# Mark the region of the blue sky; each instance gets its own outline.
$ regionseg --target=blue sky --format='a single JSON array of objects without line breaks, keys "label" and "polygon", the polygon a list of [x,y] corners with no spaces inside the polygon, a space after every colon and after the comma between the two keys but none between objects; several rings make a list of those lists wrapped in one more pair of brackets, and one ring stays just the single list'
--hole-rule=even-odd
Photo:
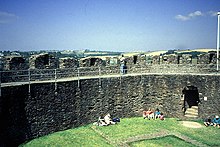
[{"label": "blue sky", "polygon": [[98,50],[119,51],[140,51],[178,49],[212,48],[216,48],[217,22],[217,17],[216,12],[220,10],[220,0],[0,0],[0,50],[18,50],[22,51],[35,50],[62,50],[71,49],[75,50],[84,49]]}]

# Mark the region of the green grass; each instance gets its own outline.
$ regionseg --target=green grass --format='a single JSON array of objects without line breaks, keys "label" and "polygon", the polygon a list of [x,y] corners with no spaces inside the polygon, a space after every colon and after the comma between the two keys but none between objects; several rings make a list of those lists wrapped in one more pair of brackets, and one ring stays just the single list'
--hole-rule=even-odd
[{"label": "green grass", "polygon": [[[176,126],[170,126],[172,127],[168,128],[170,131],[174,131],[175,129],[175,131],[187,136],[198,141],[208,145],[211,146],[220,146],[220,130],[219,128],[215,128],[210,126],[211,127],[205,127],[205,126],[201,128],[197,129],[190,128],[190,129],[186,127],[182,127],[182,126],[178,128],[174,127]],[[199,122],[202,124],[202,121]]]},{"label": "green grass", "polygon": [[21,145],[21,146],[28,147],[52,147],[50,146],[57,147],[83,147],[96,147],[107,146],[105,147],[112,146],[108,144],[105,139],[100,136],[89,127],[89,124],[88,126],[76,128],[77,129],[71,129],[64,131],[57,132],[46,136],[35,139],[25,144]]},{"label": "green grass", "polygon": [[[220,145],[220,129],[212,127],[207,127],[203,126],[202,128],[189,128],[182,125],[177,119],[173,118],[168,118],[164,121],[156,120],[147,120],[140,117],[136,117],[132,118],[127,118],[121,119],[121,122],[115,125],[105,126],[107,127],[102,127],[96,126],[95,129],[101,132],[115,145],[125,141],[132,137],[138,136],[146,134],[152,134],[161,132],[161,130],[166,130],[167,132],[178,133],[189,137],[201,143],[205,144],[209,146],[216,146]],[[92,124],[77,128],[58,132],[42,137],[35,139],[21,145],[25,147],[54,146],[60,147],[63,146],[72,146],[77,147],[84,146],[82,147],[114,146],[110,144],[109,145],[108,141],[99,134],[92,129]],[[129,145],[134,146],[145,146],[148,144],[147,146],[164,146],[164,144],[168,144],[167,146],[171,145],[176,146],[184,146],[186,147],[195,145],[189,143],[174,136],[167,136],[163,137],[145,140],[138,141],[130,143]],[[202,124],[202,121],[198,121],[198,122]]]},{"label": "green grass", "polygon": [[131,147],[145,147],[143,146],[152,147],[195,147],[195,145],[193,145],[178,138],[174,136],[165,136],[167,137],[155,138],[157,139],[152,139],[141,141],[135,142],[130,144]]},{"label": "green grass", "polygon": [[160,128],[165,128],[174,121],[175,123],[176,121],[176,119],[167,119],[167,121],[153,120],[148,120],[142,118],[142,117],[139,117],[135,118],[124,118],[120,124],[114,126],[114,125],[106,127],[101,127],[97,128],[99,129],[107,135],[110,136],[111,139],[115,141],[121,141],[129,137],[137,136],[137,135],[153,133],[158,132],[162,129]]}]

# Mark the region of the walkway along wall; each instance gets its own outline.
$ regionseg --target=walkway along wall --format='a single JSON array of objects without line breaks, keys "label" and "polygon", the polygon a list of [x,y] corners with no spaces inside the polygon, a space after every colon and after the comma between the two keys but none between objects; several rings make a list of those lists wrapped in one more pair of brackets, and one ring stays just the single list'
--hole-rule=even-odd
[{"label": "walkway along wall", "polygon": [[55,83],[30,84],[30,94],[29,91],[29,85],[14,86],[1,88],[2,95],[0,98],[0,145],[11,145],[16,146],[28,140],[54,132],[79,126],[94,122],[101,114],[109,112],[115,117],[124,117],[141,116],[143,111],[150,107],[154,109],[159,108],[168,117],[174,117],[183,118],[183,94],[182,92],[185,87],[193,85],[198,88],[199,96],[201,102],[199,104],[199,117],[203,118],[210,115],[216,114],[220,114],[220,108],[218,107],[220,103],[220,92],[219,88],[220,84],[220,78],[216,75],[178,75],[172,74],[168,75],[152,74],[147,75],[137,76],[126,76],[126,75],[115,77],[101,79],[97,78],[77,81],[70,81]]}]

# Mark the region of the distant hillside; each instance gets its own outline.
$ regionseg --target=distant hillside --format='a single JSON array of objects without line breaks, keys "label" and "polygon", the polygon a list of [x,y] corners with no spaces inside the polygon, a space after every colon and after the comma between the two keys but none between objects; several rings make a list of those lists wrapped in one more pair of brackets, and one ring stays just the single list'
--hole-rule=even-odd
[{"label": "distant hillside", "polygon": [[122,52],[118,52],[106,51],[95,51],[85,50],[84,55],[84,57],[93,56],[117,56],[121,54],[122,54]]},{"label": "distant hillside", "polygon": [[195,56],[197,55],[206,53],[212,51],[216,51],[216,49],[194,49],[190,50],[168,50],[156,51],[146,52],[145,55],[152,56],[159,55],[157,56],[162,55],[177,54],[192,54],[190,55]]},{"label": "distant hillside", "polygon": [[39,51],[29,51],[25,52],[19,51],[11,51],[13,52],[7,51],[0,51],[0,55],[2,56],[15,55],[20,55],[26,58],[28,58],[32,55],[43,53],[48,53],[53,55],[58,58],[70,57],[77,58],[82,58],[92,56],[119,56],[122,54],[124,54],[126,56],[131,56],[135,55],[142,54],[149,56],[153,56],[157,55],[157,56],[161,55],[178,54],[191,54],[192,56],[196,56],[199,54],[201,54],[206,53],[212,51],[216,51],[216,49],[201,49],[183,50],[166,50],[156,51],[138,52],[122,52],[104,51],[100,51],[85,49],[87,50],[72,50],[54,51],[43,50]]}]

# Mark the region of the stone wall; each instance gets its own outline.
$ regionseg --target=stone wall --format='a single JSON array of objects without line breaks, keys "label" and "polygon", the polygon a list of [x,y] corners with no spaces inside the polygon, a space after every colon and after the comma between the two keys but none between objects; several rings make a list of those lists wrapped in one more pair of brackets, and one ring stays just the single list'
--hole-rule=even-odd
[{"label": "stone wall", "polygon": [[28,64],[26,63],[26,59],[21,56],[16,56],[10,55],[12,56],[6,56],[1,60],[3,65],[2,65],[4,70],[21,70],[28,69]]},{"label": "stone wall", "polygon": [[118,57],[113,57],[115,56],[111,57],[106,57],[106,66],[115,66],[119,65],[120,62]]},{"label": "stone wall", "polygon": [[75,68],[79,66],[79,61],[75,58],[65,57],[67,58],[60,58],[59,61],[59,68],[63,69],[64,68]]},{"label": "stone wall", "polygon": [[4,69],[4,64],[5,60],[4,62],[4,57],[0,55],[0,71],[3,71]]},{"label": "stone wall", "polygon": [[216,52],[210,52],[206,54],[202,54],[198,55],[198,64],[216,64],[217,56]]},{"label": "stone wall", "polygon": [[[112,65],[110,66],[98,66],[86,67],[68,68],[46,69],[38,69],[22,70],[14,71],[0,72],[1,83],[18,82],[28,82],[29,80],[29,73],[30,75],[30,81],[35,81],[54,80],[55,78],[59,79],[64,78],[81,76],[108,76],[114,74],[120,74],[120,66],[118,65]],[[127,68],[127,72],[128,74],[132,74],[161,73],[165,73],[163,74],[172,73],[180,73],[201,74],[215,74],[219,71],[216,70],[216,65],[214,64],[147,64],[143,65],[139,64],[133,64],[132,66],[128,65]]]},{"label": "stone wall", "polygon": [[[37,55],[33,55],[28,59],[26,59],[22,57],[9,56],[1,57],[5,59],[6,60],[1,62],[4,67],[3,70],[19,70],[30,69],[45,69],[62,68],[60,69],[67,68],[84,67],[115,66],[120,66],[120,57],[118,56],[96,56],[98,57],[93,56],[79,59],[75,58],[61,58],[59,59],[52,54],[46,53],[42,53]],[[194,64],[216,64],[216,61],[217,57],[216,52],[212,51],[212,52],[197,54],[199,55],[183,54],[185,53],[179,54],[168,54],[152,55],[138,54],[125,56],[125,59],[127,68],[133,68],[133,66],[144,66],[148,64],[158,65],[163,64],[175,64],[180,65],[185,64],[189,65]],[[0,68],[1,70],[1,65]]]},{"label": "stone wall", "polygon": [[[183,118],[184,116],[182,109],[183,105],[182,92],[185,87],[192,85],[198,88],[201,103],[199,105],[199,117],[204,118],[208,116],[220,113],[219,103],[220,105],[220,88],[220,78],[216,75],[166,75],[148,74],[150,75],[134,76],[121,76],[109,78],[91,79],[76,81],[69,81],[56,83],[51,83],[31,84],[29,90],[29,85],[6,87],[1,88],[2,95],[0,98],[0,118],[1,122],[0,129],[0,145],[11,145],[15,146],[27,140],[49,134],[54,132],[79,126],[94,122],[101,114],[110,113],[115,117],[125,117],[142,116],[142,111],[147,109],[150,107],[153,109],[159,108],[167,117],[174,117]],[[207,101],[204,101],[204,97],[207,97]]]},{"label": "stone wall", "polygon": [[46,69],[57,68],[58,66],[58,59],[52,55],[48,53],[43,53],[36,55],[32,55],[29,59],[29,67],[32,69],[44,69],[48,68]]},{"label": "stone wall", "polygon": [[94,67],[101,66],[106,66],[106,60],[105,62],[106,59],[98,57],[85,57],[87,58],[83,58],[79,60],[79,66],[82,67],[91,67],[96,66]]},{"label": "stone wall", "polygon": [[172,55],[166,55],[162,56],[161,62],[163,63],[161,64],[178,64],[179,60],[179,58],[178,60],[179,56],[174,54],[170,54]]}]

